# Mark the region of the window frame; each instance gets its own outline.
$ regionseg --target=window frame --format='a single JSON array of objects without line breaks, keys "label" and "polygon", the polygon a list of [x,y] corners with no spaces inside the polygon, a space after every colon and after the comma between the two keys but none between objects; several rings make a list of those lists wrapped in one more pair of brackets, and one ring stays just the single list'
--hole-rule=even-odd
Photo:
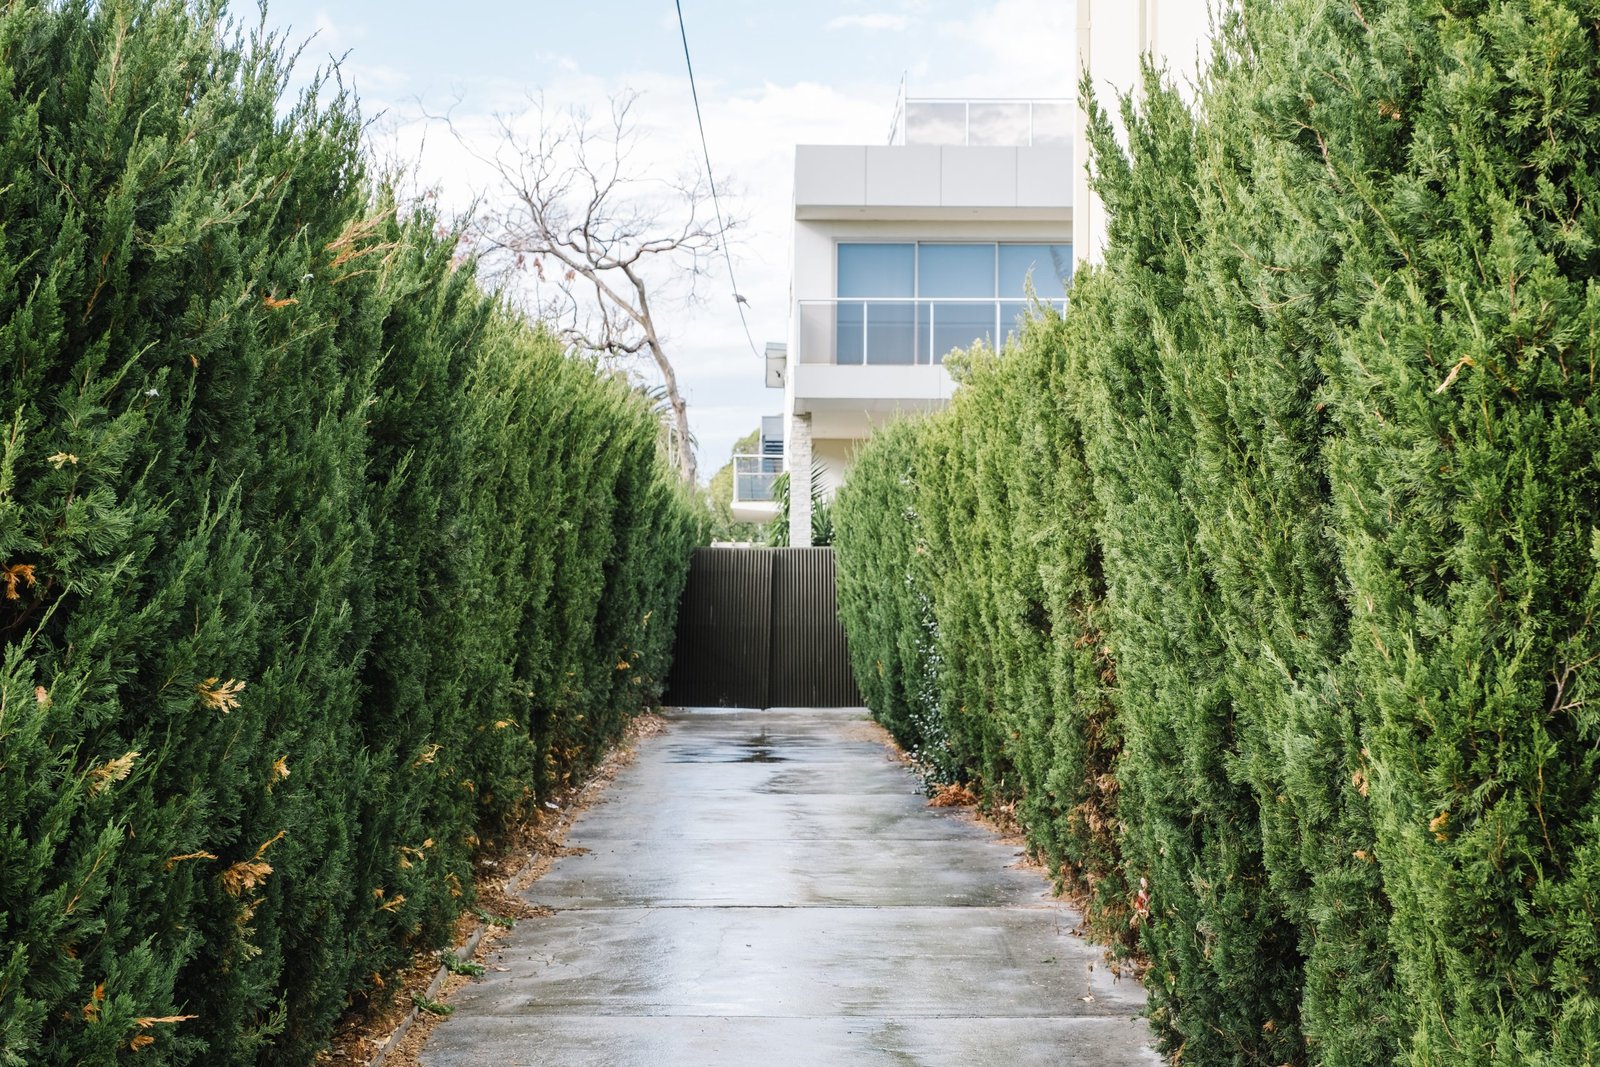
[{"label": "window frame", "polygon": [[[934,352],[933,347],[937,329],[933,304],[946,303],[990,306],[993,310],[993,335],[987,339],[976,337],[998,347],[1001,338],[1010,334],[1004,319],[1006,306],[1026,302],[1025,298],[1002,293],[1001,249],[1005,247],[1063,248],[1071,265],[1071,241],[1053,241],[1048,239],[1014,240],[910,239],[886,236],[880,239],[834,238],[832,301],[835,308],[835,363],[841,365],[882,366],[942,366],[944,353]],[[992,251],[992,295],[987,297],[944,297],[923,295],[921,249],[924,245],[989,247]],[[862,246],[909,246],[911,250],[912,283],[910,296],[845,296],[840,294],[841,258],[844,248]],[[913,338],[911,363],[875,362],[870,358],[870,305],[908,304],[912,307],[911,326]],[[838,357],[839,307],[845,304],[862,305],[862,335],[860,361],[843,364]],[[1066,277],[1057,279],[1062,289],[1062,297],[1040,298],[1042,303],[1064,308],[1071,273]],[[928,312],[927,338],[922,337],[924,304]]]}]

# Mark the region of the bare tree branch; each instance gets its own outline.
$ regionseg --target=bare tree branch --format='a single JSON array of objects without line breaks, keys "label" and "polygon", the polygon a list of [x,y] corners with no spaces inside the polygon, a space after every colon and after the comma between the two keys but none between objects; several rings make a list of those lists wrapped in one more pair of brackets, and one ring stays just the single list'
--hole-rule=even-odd
[{"label": "bare tree branch", "polygon": [[648,356],[663,385],[669,449],[683,477],[693,482],[696,470],[686,408],[655,309],[663,297],[693,303],[711,262],[737,222],[721,226],[709,216],[710,189],[703,175],[674,181],[650,173],[634,158],[640,142],[631,114],[638,94],[626,92],[612,99],[608,122],[598,125],[579,109],[552,118],[539,98],[525,117],[498,116],[494,151],[481,154],[446,114],[444,119],[463,147],[492,170],[502,189],[471,234],[494,268],[507,273],[532,271],[537,312],[555,326],[567,344],[624,364]]}]

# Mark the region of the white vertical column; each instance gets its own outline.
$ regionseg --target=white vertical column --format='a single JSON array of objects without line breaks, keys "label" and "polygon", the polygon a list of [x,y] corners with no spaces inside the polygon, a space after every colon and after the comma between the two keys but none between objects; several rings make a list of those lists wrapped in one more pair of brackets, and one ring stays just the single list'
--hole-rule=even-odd
[{"label": "white vertical column", "polygon": [[[1090,185],[1088,167],[1090,152],[1087,133],[1087,118],[1079,98],[1081,80],[1085,72],[1097,76],[1097,92],[1104,92],[1104,86],[1098,80],[1102,75],[1103,52],[1110,53],[1115,46],[1105,40],[1112,24],[1129,16],[1125,3],[1113,4],[1109,13],[1097,8],[1094,0],[1077,0],[1076,47],[1074,51],[1071,90],[1074,101],[1073,216],[1073,255],[1075,268],[1100,261],[1106,238],[1103,206]],[[1102,96],[1101,103],[1105,107],[1108,103]]]},{"label": "white vertical column", "polygon": [[789,544],[793,547],[811,547],[812,511],[812,448],[811,419],[809,414],[791,414],[786,449],[786,463],[789,475]]},{"label": "white vertical column", "polygon": [[[1075,97],[1083,71],[1090,72],[1100,106],[1116,116],[1118,93],[1135,89],[1140,81],[1140,57],[1149,52],[1158,65],[1167,65],[1171,79],[1186,98],[1208,59],[1211,9],[1231,7],[1237,0],[1077,0],[1077,41],[1072,91]],[[1080,106],[1075,108],[1073,225],[1075,266],[1100,262],[1108,238],[1105,208],[1090,188],[1086,168],[1090,154],[1086,133],[1087,119]]]}]

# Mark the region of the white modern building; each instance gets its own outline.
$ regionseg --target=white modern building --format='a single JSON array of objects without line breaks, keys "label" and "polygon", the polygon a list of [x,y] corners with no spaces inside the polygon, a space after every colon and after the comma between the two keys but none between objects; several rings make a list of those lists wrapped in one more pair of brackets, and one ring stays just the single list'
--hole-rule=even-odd
[{"label": "white modern building", "polygon": [[1235,0],[1077,0],[1076,52],[1059,100],[906,99],[890,145],[796,147],[789,339],[767,347],[767,385],[785,390],[783,414],[764,420],[759,456],[736,457],[734,517],[767,522],[779,514],[771,484],[782,470],[790,473],[790,544],[810,545],[813,475],[826,500],[844,479],[858,445],[896,413],[933,410],[947,403],[954,384],[941,362],[948,351],[978,342],[1001,344],[1024,308],[1029,279],[1039,299],[1060,303],[1075,266],[1099,260],[1106,241],[1106,218],[1075,147],[1085,144],[1086,119],[1075,98],[1082,71],[1089,70],[1103,106],[1115,113],[1118,95],[1138,84],[1141,56],[1151,54],[1180,86],[1193,85],[1206,57],[1214,10]]},{"label": "white modern building", "polygon": [[[796,152],[789,340],[786,346],[768,346],[768,386],[784,388],[782,468],[790,477],[790,544],[810,544],[813,474],[826,498],[840,485],[859,445],[878,426],[898,413],[934,410],[947,404],[954,384],[942,361],[948,352],[980,342],[997,347],[1025,311],[1029,281],[1039,299],[1060,304],[1072,266],[1072,106],[1068,100],[961,100],[907,99],[902,106],[895,143],[876,146],[798,146]],[[755,499],[777,464],[768,456],[736,459],[734,517],[761,522],[776,515],[777,504]]]}]

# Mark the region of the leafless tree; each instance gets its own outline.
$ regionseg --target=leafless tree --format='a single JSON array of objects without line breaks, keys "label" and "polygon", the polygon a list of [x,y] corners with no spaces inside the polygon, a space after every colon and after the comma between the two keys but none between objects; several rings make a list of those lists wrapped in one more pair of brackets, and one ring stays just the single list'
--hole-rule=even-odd
[{"label": "leafless tree", "polygon": [[640,138],[630,114],[639,96],[629,91],[612,99],[608,121],[598,124],[576,108],[550,117],[539,99],[527,115],[498,118],[494,151],[480,152],[453,126],[457,138],[493,170],[502,188],[490,193],[473,237],[502,269],[529,273],[541,316],[558,328],[568,344],[620,363],[649,357],[660,379],[666,399],[669,445],[681,475],[693,484],[697,472],[685,404],[657,314],[659,304],[690,304],[733,225],[714,216],[711,192],[704,174],[671,178],[653,173],[638,159]]}]

